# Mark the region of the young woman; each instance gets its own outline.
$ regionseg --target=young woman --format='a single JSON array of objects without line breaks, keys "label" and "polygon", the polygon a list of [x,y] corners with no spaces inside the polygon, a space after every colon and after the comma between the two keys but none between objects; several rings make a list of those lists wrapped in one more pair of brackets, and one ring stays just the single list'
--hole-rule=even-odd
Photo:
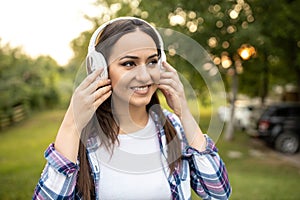
[{"label": "young woman", "polygon": [[[47,163],[35,190],[33,199],[123,199],[191,199],[191,187],[202,199],[228,199],[231,191],[225,166],[218,154],[214,143],[208,136],[203,134],[188,108],[183,86],[175,69],[164,60],[163,44],[160,35],[151,25],[141,19],[128,17],[116,19],[100,27],[93,35],[90,43],[88,69],[90,73],[75,90],[68,109],[58,132],[55,142],[49,146],[45,153]],[[173,113],[162,109],[159,104],[157,90],[162,91]],[[97,61],[101,56],[104,61]],[[99,68],[93,71],[92,66]]]}]

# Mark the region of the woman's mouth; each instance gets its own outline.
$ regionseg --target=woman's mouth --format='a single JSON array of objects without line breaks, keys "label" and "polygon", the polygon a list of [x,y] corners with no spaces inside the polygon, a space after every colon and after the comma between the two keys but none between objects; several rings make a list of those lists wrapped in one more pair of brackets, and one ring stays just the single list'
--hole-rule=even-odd
[{"label": "woman's mouth", "polygon": [[134,93],[138,94],[143,95],[147,94],[151,85],[152,84],[148,85],[138,86],[130,87],[134,92]]}]

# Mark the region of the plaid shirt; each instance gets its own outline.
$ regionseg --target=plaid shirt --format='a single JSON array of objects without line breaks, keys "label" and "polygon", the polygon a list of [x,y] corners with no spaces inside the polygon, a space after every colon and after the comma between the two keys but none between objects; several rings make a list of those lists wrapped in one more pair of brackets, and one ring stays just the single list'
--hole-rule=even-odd
[{"label": "plaid shirt", "polygon": [[[188,146],[181,123],[176,115],[167,111],[163,111],[177,131],[182,142],[182,165],[180,169],[175,169],[168,179],[173,200],[184,200],[191,199],[191,188],[203,199],[228,199],[230,195],[231,190],[225,166],[218,154],[213,141],[206,135],[206,151],[200,152],[193,148]],[[82,199],[82,198],[76,187],[77,176],[79,169],[78,164],[72,162],[55,150],[54,144],[50,144],[45,153],[45,158],[48,161],[44,169],[40,179],[35,189],[33,199]],[[92,175],[95,183],[96,199],[100,199],[101,194],[98,193],[99,189],[100,171],[99,164],[95,153],[99,145],[99,140],[96,138],[91,138],[88,140],[87,147],[88,157],[92,171]],[[151,115],[155,123],[160,146],[162,158],[166,158],[166,137],[163,128],[158,119],[158,115],[152,112]]]}]

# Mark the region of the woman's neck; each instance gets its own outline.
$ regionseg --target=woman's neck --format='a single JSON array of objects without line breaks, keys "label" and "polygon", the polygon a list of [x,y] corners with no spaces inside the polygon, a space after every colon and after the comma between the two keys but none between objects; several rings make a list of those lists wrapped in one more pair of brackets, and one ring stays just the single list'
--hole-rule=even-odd
[{"label": "woman's neck", "polygon": [[[113,104],[113,112],[115,119],[118,124],[120,128],[120,132],[118,133],[122,134],[131,133],[139,130],[143,128],[147,125],[149,117],[147,112],[146,110],[146,106],[138,107],[128,104],[126,106],[119,104]],[[121,106],[116,106],[119,105]]]}]

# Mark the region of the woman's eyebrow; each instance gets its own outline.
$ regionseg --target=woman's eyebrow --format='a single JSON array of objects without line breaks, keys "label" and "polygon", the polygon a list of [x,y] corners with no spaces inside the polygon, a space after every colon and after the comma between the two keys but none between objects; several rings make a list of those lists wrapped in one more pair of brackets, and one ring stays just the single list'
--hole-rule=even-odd
[{"label": "woman's eyebrow", "polygon": [[138,59],[138,57],[137,56],[133,56],[127,55],[125,56],[120,58],[119,60],[128,59],[128,58],[131,59]]},{"label": "woman's eyebrow", "polygon": [[[129,59],[139,59],[139,57],[135,56],[127,55],[122,57],[118,60]],[[158,54],[154,54],[150,56],[146,59],[148,60],[154,57],[158,57]]]},{"label": "woman's eyebrow", "polygon": [[158,54],[154,54],[150,56],[146,59],[150,59],[154,57],[158,57]]}]

